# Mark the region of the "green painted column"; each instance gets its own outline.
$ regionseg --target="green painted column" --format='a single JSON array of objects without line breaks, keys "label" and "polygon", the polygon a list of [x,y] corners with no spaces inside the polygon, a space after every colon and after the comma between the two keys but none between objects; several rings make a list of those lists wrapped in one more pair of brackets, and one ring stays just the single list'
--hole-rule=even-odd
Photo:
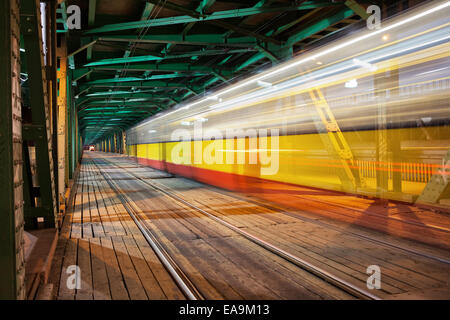
[{"label": "green painted column", "polygon": [[55,181],[52,168],[58,163],[53,160],[51,135],[48,121],[49,117],[49,110],[46,74],[43,63],[43,53],[41,37],[41,26],[39,6],[39,1],[31,0],[22,0],[20,3],[20,15],[22,16],[20,27],[25,46],[25,53],[28,77],[31,112],[31,123],[23,123],[23,140],[29,141],[33,141],[36,147],[36,155],[37,173],[39,181],[40,202],[39,206],[34,206],[30,203],[25,203],[25,220],[28,228],[36,228],[38,217],[44,218],[44,226],[50,228],[55,227],[57,218],[58,198],[55,192]]}]

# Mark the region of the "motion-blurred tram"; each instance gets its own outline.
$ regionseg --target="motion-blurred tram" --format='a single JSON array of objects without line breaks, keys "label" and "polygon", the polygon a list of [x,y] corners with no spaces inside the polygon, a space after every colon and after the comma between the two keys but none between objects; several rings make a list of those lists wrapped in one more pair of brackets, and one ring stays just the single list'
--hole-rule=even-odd
[{"label": "motion-blurred tram", "polygon": [[450,1],[433,1],[383,22],[380,28],[374,30],[364,29],[309,51],[261,73],[150,118],[127,131],[127,153],[141,163],[227,189],[242,190],[247,183],[273,181],[414,202],[435,174],[449,175],[450,122]]}]

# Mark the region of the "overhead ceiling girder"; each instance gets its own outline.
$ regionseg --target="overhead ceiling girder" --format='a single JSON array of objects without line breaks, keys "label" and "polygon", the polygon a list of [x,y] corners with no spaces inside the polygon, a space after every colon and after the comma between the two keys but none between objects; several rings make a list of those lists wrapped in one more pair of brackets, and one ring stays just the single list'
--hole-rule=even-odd
[{"label": "overhead ceiling girder", "polygon": [[206,45],[223,46],[246,47],[244,48],[252,47],[259,42],[256,38],[247,36],[245,37],[239,37],[227,38],[222,35],[224,34],[194,34],[190,35],[176,34],[157,34],[149,35],[147,34],[142,36],[126,34],[120,35],[98,36],[97,41],[114,42],[126,42],[149,43],[168,43],[186,45],[197,45],[204,46]]},{"label": "overhead ceiling girder", "polygon": [[[183,63],[155,64],[137,63],[127,67],[127,71],[160,71],[183,72],[199,72],[210,73],[219,71],[222,74],[226,76],[232,76],[231,70],[224,68],[216,68],[208,66],[197,65],[193,65],[189,63]],[[99,67],[97,66],[92,68],[95,70],[113,70],[122,69],[122,66],[103,66]]]},{"label": "overhead ceiling girder", "polygon": [[[183,7],[179,6],[175,10],[186,13],[189,15],[179,16],[175,16],[163,18],[147,20],[142,20],[130,22],[113,24],[106,25],[86,31],[85,34],[92,34],[128,30],[151,27],[165,26],[169,25],[180,24],[203,21],[209,21],[249,16],[262,13],[295,11],[302,10],[307,10],[319,7],[328,7],[334,5],[340,5],[340,3],[333,4],[328,1],[307,1],[302,4],[293,6],[253,7],[214,12],[203,16],[196,12],[190,10],[187,12]],[[164,2],[165,7],[169,8],[168,3]],[[156,0],[155,4],[160,3],[160,1]]]},{"label": "overhead ceiling girder", "polygon": [[194,56],[220,55],[228,54],[243,53],[255,51],[258,49],[252,48],[242,48],[244,49],[224,50],[205,50],[189,52],[181,54],[166,55],[162,55],[158,56],[154,54],[152,55],[138,56],[119,58],[101,59],[84,65],[84,67],[89,67],[105,65],[124,64],[160,60],[176,59],[185,58],[190,58]]},{"label": "overhead ceiling girder", "polygon": [[[175,88],[187,88],[188,86],[187,84],[183,83],[172,82],[148,80],[141,80],[143,81],[115,82],[115,88],[127,88],[131,87],[140,88],[156,88],[160,89]],[[81,89],[89,87],[92,88],[101,88],[110,87],[112,84],[109,82],[99,82],[101,83],[89,84],[85,84],[79,88]],[[193,90],[201,89],[199,86],[192,86]]]}]

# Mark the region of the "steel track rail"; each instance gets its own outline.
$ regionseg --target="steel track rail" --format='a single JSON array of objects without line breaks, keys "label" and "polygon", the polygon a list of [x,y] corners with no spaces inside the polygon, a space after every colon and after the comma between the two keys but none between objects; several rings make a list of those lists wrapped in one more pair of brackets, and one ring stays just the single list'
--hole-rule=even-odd
[{"label": "steel track rail", "polygon": [[111,161],[102,159],[122,169],[139,180],[171,198],[180,202],[205,215],[230,229],[263,248],[308,272],[337,287],[355,297],[366,300],[381,300],[381,298],[364,289],[358,287],[349,282],[322,269],[300,258],[289,253],[284,250],[273,245],[221,219],[198,207],[181,198],[175,194],[143,179],[126,169],[125,169]]},{"label": "steel track rail", "polygon": [[106,173],[104,173],[102,169],[93,160],[92,162],[98,169],[110,187],[115,191],[124,207],[131,217],[143,235],[146,240],[152,248],[166,269],[172,277],[177,285],[186,297],[190,300],[204,300],[203,296],[200,292],[176,263],[170,256],[161,244],[156,239],[158,238],[149,229],[144,227],[139,218],[139,210],[133,207],[133,203],[124,192],[121,191],[112,180],[114,180]]}]

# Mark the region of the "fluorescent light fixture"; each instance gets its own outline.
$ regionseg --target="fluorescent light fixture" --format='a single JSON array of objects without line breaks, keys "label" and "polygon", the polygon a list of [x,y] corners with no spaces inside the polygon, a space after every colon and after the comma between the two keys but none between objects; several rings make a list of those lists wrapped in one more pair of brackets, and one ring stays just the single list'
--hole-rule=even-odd
[{"label": "fluorescent light fixture", "polygon": [[25,49],[21,48],[20,49],[21,52],[25,52]]},{"label": "fluorescent light fixture", "polygon": [[354,88],[358,87],[358,83],[356,79],[352,79],[350,80],[345,83],[345,87],[348,88]]},{"label": "fluorescent light fixture", "polygon": [[155,130],[148,130],[148,133],[155,133],[157,131]]},{"label": "fluorescent light fixture", "polygon": [[209,120],[206,118],[201,117],[196,119],[196,120],[200,122],[206,122]]},{"label": "fluorescent light fixture", "polygon": [[184,126],[190,126],[191,124],[191,122],[187,121],[182,121],[180,124]]}]

